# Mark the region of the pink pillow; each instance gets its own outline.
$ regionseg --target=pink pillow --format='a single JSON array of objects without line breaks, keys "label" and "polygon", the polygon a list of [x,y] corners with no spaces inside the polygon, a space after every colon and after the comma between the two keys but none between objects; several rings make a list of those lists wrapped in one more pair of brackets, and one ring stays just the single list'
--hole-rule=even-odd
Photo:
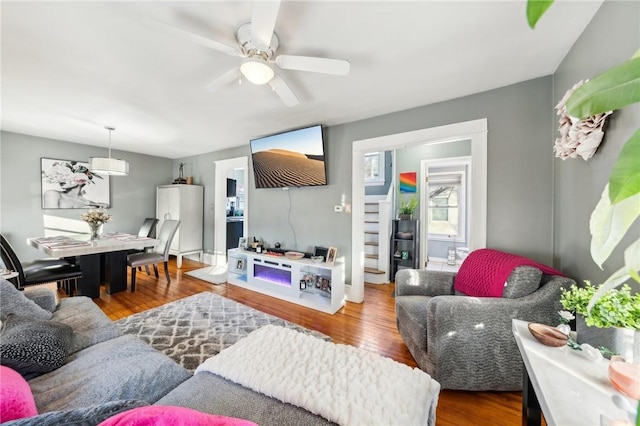
[{"label": "pink pillow", "polygon": [[247,420],[208,414],[195,410],[183,407],[165,406],[159,406],[155,405],[135,408],[118,414],[99,424],[99,426],[257,426],[256,424]]},{"label": "pink pillow", "polygon": [[34,398],[28,383],[17,371],[5,366],[0,366],[0,422],[4,422],[12,420],[36,416],[38,414]]}]

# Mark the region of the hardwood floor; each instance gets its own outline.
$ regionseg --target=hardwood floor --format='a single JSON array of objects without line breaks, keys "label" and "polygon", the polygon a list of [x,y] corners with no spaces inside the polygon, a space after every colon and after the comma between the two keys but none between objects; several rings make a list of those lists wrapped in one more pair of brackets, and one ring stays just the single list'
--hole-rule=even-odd
[{"label": "hardwood floor", "polygon": [[[137,274],[136,293],[126,292],[109,295],[101,288],[101,297],[93,300],[110,318],[114,320],[204,291],[212,292],[311,329],[315,329],[332,337],[335,342],[351,345],[369,350],[414,367],[415,362],[396,330],[393,295],[393,284],[381,285],[365,285],[365,303],[359,304],[347,302],[346,306],[334,315],[327,314],[227,284],[216,285],[188,276],[185,272],[207,266],[185,258],[182,269],[178,270],[173,257],[170,266],[171,284],[167,285],[160,269],[160,279],[156,280],[154,276],[148,276],[143,272]],[[437,426],[482,425],[521,425],[521,392],[470,392],[443,390],[440,394],[437,411]]]}]

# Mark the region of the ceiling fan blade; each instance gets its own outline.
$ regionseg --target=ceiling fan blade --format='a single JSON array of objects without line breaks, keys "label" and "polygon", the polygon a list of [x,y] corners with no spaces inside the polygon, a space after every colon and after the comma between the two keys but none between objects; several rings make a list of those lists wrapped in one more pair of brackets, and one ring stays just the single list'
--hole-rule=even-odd
[{"label": "ceiling fan blade", "polygon": [[275,75],[269,82],[269,84],[277,95],[282,99],[286,106],[291,107],[295,106],[299,104],[299,100],[293,92],[289,87],[284,81],[284,80],[277,75]]},{"label": "ceiling fan blade", "polygon": [[275,61],[278,66],[283,69],[287,69],[305,71],[343,76],[348,74],[350,70],[350,62],[343,60],[312,57],[287,55],[278,55]]},{"label": "ceiling fan blade", "polygon": [[254,43],[263,48],[269,47],[273,34],[280,6],[280,0],[274,1],[254,0],[252,6],[251,35]]},{"label": "ceiling fan blade", "polygon": [[148,26],[160,29],[160,30],[174,34],[184,39],[189,40],[198,44],[227,54],[233,56],[244,56],[239,49],[197,34],[182,29],[168,24],[151,19],[147,19]]},{"label": "ceiling fan blade", "polygon": [[234,68],[220,76],[210,83],[205,86],[205,90],[212,92],[214,92],[227,85],[235,80],[236,82],[241,76],[239,68]]}]

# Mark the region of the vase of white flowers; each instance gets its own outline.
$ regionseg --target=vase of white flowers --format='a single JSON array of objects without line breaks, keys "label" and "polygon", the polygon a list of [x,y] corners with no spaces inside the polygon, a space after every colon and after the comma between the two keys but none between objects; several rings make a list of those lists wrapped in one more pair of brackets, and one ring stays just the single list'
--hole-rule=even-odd
[{"label": "vase of white flowers", "polygon": [[91,240],[95,240],[99,239],[102,232],[101,227],[102,229],[102,224],[93,223],[89,223],[91,234]]},{"label": "vase of white flowers", "polygon": [[87,222],[90,228],[91,240],[99,239],[102,229],[102,225],[107,222],[111,220],[112,216],[108,214],[102,210],[91,210],[81,215],[81,219],[86,222]]}]

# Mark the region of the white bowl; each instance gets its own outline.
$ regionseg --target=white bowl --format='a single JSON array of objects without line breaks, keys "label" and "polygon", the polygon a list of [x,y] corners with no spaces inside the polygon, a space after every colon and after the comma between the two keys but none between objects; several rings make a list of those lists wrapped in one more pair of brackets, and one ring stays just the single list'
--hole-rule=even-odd
[{"label": "white bowl", "polygon": [[324,260],[324,256],[311,256],[311,260],[315,263],[319,263],[323,261]]},{"label": "white bowl", "polygon": [[294,260],[298,260],[304,257],[304,253],[293,251],[287,251],[289,252],[285,252],[285,256],[289,259]]}]

